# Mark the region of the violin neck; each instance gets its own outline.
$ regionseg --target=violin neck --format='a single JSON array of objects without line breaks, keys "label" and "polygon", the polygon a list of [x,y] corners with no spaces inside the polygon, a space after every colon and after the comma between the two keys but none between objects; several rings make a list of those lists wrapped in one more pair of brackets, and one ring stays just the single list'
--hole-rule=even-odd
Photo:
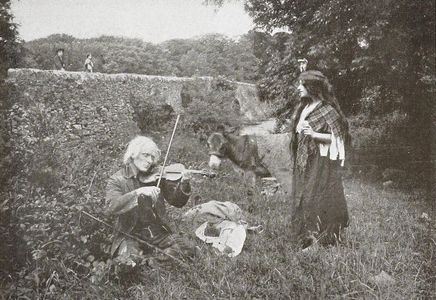
[{"label": "violin neck", "polygon": [[205,172],[201,170],[187,169],[184,171],[187,172],[195,174],[205,174]]},{"label": "violin neck", "polygon": [[216,176],[217,175],[213,172],[211,172],[203,170],[198,170],[186,169],[188,170],[184,170],[190,173],[196,174],[200,174],[204,176],[206,176],[210,178],[212,178]]}]

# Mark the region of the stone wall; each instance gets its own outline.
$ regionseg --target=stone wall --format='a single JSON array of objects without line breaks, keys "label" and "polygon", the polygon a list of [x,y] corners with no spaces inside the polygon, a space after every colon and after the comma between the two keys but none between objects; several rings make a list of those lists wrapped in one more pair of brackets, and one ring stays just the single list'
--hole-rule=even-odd
[{"label": "stone wall", "polygon": [[[176,113],[183,113],[177,134],[173,142],[169,162],[183,162],[188,168],[201,169],[207,164],[208,149],[203,134],[207,134],[202,126],[235,119],[237,124],[255,118],[264,118],[262,107],[258,102],[254,86],[210,78],[179,78],[124,74],[111,75],[107,74],[17,69],[9,70],[8,79],[10,108],[7,113],[10,147],[9,156],[4,158],[11,170],[3,202],[8,204],[14,235],[15,249],[20,249],[23,259],[31,256],[34,261],[44,262],[58,260],[75,270],[89,270],[93,259],[105,260],[109,254],[111,233],[99,224],[86,218],[81,212],[85,211],[103,219],[105,187],[108,177],[120,167],[122,155],[129,140],[139,133],[152,136],[162,150],[166,150]],[[193,182],[193,190],[211,190],[207,182]],[[238,113],[240,108],[245,118]]]},{"label": "stone wall", "polygon": [[257,88],[254,84],[242,83],[237,82],[236,97],[238,101],[240,106],[241,112],[248,120],[255,121],[263,120],[267,118],[272,112],[273,108],[266,103],[259,101]]},{"label": "stone wall", "polygon": [[[114,97],[108,93],[115,94],[121,101],[125,101],[129,96],[134,97],[136,101],[150,101],[160,105],[166,104],[172,107],[175,112],[179,113],[183,111],[181,94],[184,84],[189,83],[197,85],[204,91],[210,91],[211,85],[212,77],[198,77],[194,78],[182,77],[172,77],[130,74],[111,74],[55,71],[51,71],[32,69],[10,69],[8,72],[8,80],[13,83],[20,85],[25,83],[32,86],[33,82],[40,88],[49,82],[56,85],[65,85],[62,87],[74,94],[76,90],[81,90],[92,96],[96,95],[102,98],[109,97]],[[265,119],[272,110],[269,106],[259,101],[256,86],[253,84],[238,82],[232,82],[236,87],[236,92],[235,96],[239,103],[241,110],[241,114],[245,116],[248,120],[256,120]]]},{"label": "stone wall", "polygon": [[9,115],[12,146],[11,156],[16,163],[17,172],[15,184],[23,185],[12,188],[17,193],[34,188],[40,191],[53,192],[61,187],[70,186],[77,196],[91,191],[90,179],[97,173],[99,177],[94,179],[92,185],[101,185],[101,178],[107,176],[98,171],[112,169],[119,157],[123,147],[129,138],[140,132],[134,120],[135,115],[131,99],[139,98],[140,81],[135,77],[49,71],[29,70],[9,70],[8,79],[10,86],[10,98],[14,103]]},{"label": "stone wall", "polygon": [[[183,113],[184,106],[182,93],[193,89],[201,90],[206,96],[211,93],[213,78],[208,77],[196,78],[186,78],[153,76],[130,74],[110,74],[56,71],[45,71],[33,69],[11,69],[8,73],[8,81],[10,85],[10,95],[13,105],[9,115],[12,146],[12,160],[17,162],[17,178],[30,180],[24,187],[34,186],[40,188],[55,189],[60,185],[68,184],[85,194],[92,192],[96,186],[100,189],[102,183],[100,178],[107,178],[106,173],[115,169],[127,141],[133,136],[144,131],[158,131],[162,128],[171,128],[175,113]],[[231,83],[236,86],[235,95],[242,113],[247,120],[264,118],[267,111],[258,100],[255,86],[242,83]],[[94,176],[93,183],[86,182]],[[16,191],[22,190],[17,187]]]}]

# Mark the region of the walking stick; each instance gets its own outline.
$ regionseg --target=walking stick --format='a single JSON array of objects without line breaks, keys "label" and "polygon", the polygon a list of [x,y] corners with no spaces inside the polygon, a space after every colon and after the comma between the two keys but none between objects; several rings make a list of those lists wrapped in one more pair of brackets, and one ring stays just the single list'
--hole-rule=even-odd
[{"label": "walking stick", "polygon": [[179,263],[184,267],[188,268],[189,266],[181,260],[177,258],[155,246],[135,236],[120,230],[115,229],[114,227],[105,222],[90,214],[85,211],[81,211],[79,212],[90,218],[100,223],[113,230],[115,230],[120,233],[134,240],[151,248],[162,254],[167,256]]}]

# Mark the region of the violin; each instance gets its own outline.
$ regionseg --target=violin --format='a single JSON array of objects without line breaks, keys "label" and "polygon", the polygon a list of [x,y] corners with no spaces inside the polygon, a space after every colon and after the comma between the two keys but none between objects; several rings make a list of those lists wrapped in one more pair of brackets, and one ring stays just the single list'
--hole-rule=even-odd
[{"label": "violin", "polygon": [[[161,179],[164,179],[170,181],[177,181],[181,179],[183,173],[199,174],[207,177],[212,178],[216,177],[216,173],[208,170],[201,170],[187,169],[183,164],[179,163],[175,163],[164,167]],[[140,181],[144,183],[148,183],[158,181],[161,175],[162,169],[161,165],[153,170],[152,173],[144,178],[141,178]]]}]

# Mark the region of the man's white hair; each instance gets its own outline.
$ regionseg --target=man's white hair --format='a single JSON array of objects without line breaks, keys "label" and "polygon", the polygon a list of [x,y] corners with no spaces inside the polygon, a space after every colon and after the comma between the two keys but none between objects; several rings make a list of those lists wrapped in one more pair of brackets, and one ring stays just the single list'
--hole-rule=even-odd
[{"label": "man's white hair", "polygon": [[156,163],[160,160],[161,151],[152,139],[144,136],[137,136],[130,141],[127,147],[127,149],[124,155],[123,162],[124,164],[128,164],[132,158],[136,158],[139,154],[144,153],[151,154],[154,158],[154,163]]}]

